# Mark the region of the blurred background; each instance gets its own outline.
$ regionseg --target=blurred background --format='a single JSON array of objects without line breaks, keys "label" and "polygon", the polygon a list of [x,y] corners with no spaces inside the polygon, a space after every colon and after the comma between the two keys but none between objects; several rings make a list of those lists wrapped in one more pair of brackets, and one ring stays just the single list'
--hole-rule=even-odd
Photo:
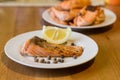
[{"label": "blurred background", "polygon": [[[31,5],[42,6],[53,6],[60,2],[61,1],[63,0],[0,0],[0,5],[4,5],[2,6],[9,5],[14,5],[24,4],[24,2],[27,6],[27,4]],[[105,5],[104,0],[91,0],[92,4],[95,5]],[[15,4],[15,3],[16,3],[17,4]]]}]

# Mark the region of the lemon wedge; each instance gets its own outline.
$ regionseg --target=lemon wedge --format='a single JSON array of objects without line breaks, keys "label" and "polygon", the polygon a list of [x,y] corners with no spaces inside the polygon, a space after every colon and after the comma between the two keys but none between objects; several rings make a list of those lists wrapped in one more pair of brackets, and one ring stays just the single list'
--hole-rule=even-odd
[{"label": "lemon wedge", "polygon": [[43,26],[43,30],[42,35],[43,39],[44,39],[48,42],[57,44],[61,44],[67,41],[70,36],[72,31],[70,27],[68,27],[65,29],[60,28],[51,26]]}]

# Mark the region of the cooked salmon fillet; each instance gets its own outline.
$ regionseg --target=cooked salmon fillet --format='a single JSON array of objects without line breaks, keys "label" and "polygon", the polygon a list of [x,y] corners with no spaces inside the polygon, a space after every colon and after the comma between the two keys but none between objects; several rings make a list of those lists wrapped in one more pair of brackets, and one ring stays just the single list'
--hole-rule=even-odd
[{"label": "cooked salmon fillet", "polygon": [[24,57],[25,55],[30,56],[39,56],[44,57],[48,56],[57,57],[61,56],[68,57],[75,56],[73,55],[80,56],[83,52],[83,48],[80,46],[75,46],[61,45],[48,43],[47,41],[36,36],[26,41],[23,45],[21,49],[21,53]]}]

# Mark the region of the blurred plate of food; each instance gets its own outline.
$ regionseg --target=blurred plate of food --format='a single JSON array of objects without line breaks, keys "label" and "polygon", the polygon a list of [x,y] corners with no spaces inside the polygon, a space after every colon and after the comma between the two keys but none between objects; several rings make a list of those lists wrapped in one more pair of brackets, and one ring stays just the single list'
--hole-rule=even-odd
[{"label": "blurred plate of food", "polygon": [[[89,29],[98,28],[105,27],[109,25],[114,23],[116,20],[116,16],[111,10],[104,8],[103,8],[99,6],[94,6],[90,4],[92,3],[88,2],[84,2],[88,0],[86,0],[83,2],[81,1],[75,0],[75,1],[71,3],[68,1],[64,1],[60,3],[56,6],[50,8],[43,12],[42,17],[44,20],[50,23],[59,27],[71,27],[73,29]],[[77,3],[77,1],[79,2],[76,4],[72,4],[76,1]],[[80,7],[78,4],[82,4]],[[71,1],[73,0],[69,0]]]}]

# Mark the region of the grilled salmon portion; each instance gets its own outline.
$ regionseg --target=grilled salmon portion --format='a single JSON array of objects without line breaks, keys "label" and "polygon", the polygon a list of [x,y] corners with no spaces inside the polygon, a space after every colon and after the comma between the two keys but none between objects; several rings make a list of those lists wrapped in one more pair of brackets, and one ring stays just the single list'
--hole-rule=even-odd
[{"label": "grilled salmon portion", "polygon": [[21,53],[24,57],[25,55],[28,56],[36,56],[47,57],[45,56],[59,57],[59,56],[70,57],[75,55],[76,56],[80,56],[83,52],[83,48],[80,46],[75,46],[61,45],[48,43],[47,41],[36,36],[26,41],[23,45],[21,49]]}]

